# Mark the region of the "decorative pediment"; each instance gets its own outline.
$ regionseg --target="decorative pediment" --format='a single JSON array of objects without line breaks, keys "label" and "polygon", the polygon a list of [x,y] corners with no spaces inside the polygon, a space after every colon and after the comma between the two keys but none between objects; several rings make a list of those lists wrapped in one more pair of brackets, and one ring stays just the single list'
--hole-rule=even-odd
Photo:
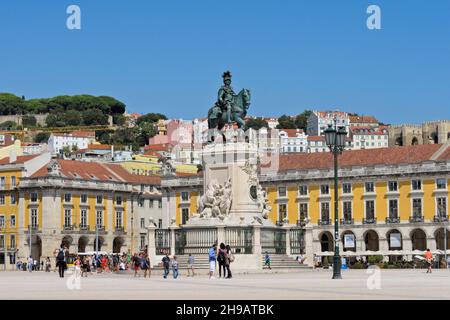
[{"label": "decorative pediment", "polygon": [[52,160],[47,166],[48,174],[52,176],[58,176],[62,175],[60,173],[61,167],[57,160]]}]

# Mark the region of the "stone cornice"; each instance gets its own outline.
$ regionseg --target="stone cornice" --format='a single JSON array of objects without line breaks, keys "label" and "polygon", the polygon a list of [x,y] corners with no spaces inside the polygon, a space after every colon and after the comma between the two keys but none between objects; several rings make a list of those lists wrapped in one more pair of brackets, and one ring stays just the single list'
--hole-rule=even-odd
[{"label": "stone cornice", "polygon": [[[355,179],[371,177],[375,177],[379,179],[385,177],[397,177],[408,176],[427,175],[450,174],[450,161],[444,162],[436,162],[430,161],[417,164],[382,165],[363,167],[339,168],[339,178],[351,179]],[[310,170],[304,170],[280,172],[272,174],[263,174],[259,176],[260,183],[268,183],[278,181],[316,180],[329,180],[334,178],[334,169],[312,169]]]}]

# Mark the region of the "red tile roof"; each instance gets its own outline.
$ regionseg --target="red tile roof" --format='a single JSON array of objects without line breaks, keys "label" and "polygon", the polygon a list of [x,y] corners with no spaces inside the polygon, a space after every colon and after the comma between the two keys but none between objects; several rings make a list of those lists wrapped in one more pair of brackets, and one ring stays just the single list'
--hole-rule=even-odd
[{"label": "red tile roof", "polygon": [[111,149],[111,145],[103,144],[88,144],[88,149],[101,150],[109,150]]},{"label": "red tile roof", "polygon": [[[421,145],[373,149],[345,151],[339,158],[339,163],[340,167],[364,166],[383,165],[391,165],[405,163],[417,163],[429,161],[435,152],[437,152],[442,145],[430,144],[432,145]],[[329,152],[324,153],[296,153],[285,155],[280,155],[279,164],[279,171],[296,170],[321,169],[329,169],[333,168],[333,155]],[[450,151],[448,150],[438,158],[439,161],[450,160]]]},{"label": "red tile roof", "polygon": [[375,117],[371,116],[349,116],[350,123],[379,123],[379,122]]},{"label": "red tile roof", "polygon": [[11,158],[7,157],[0,159],[0,165],[13,164],[22,164],[38,156],[39,155],[26,155],[24,156],[17,156],[17,160],[12,163],[9,162]]},{"label": "red tile roof", "polygon": [[288,137],[297,137],[297,136],[302,134],[304,133],[302,129],[281,129],[280,132],[284,131],[285,132],[286,132]]},{"label": "red tile roof", "polygon": [[[109,164],[94,162],[88,162],[72,160],[64,160],[58,159],[57,161],[60,166],[60,174],[69,179],[78,179],[98,181],[126,182],[136,184],[154,184],[159,185],[161,179],[157,176],[143,176],[131,174],[118,164]],[[47,176],[48,174],[47,163],[30,177],[30,178]]]},{"label": "red tile roof", "polygon": [[169,151],[171,147],[171,145],[167,143],[163,143],[165,144],[156,144],[146,145],[144,148],[145,151],[150,151],[148,150],[157,151]]},{"label": "red tile roof", "polygon": [[325,137],[323,136],[308,136],[307,139],[309,141],[325,141]]},{"label": "red tile roof", "polygon": [[71,132],[72,136],[83,137],[92,138],[90,137],[95,137],[95,131],[84,131],[79,130]]}]

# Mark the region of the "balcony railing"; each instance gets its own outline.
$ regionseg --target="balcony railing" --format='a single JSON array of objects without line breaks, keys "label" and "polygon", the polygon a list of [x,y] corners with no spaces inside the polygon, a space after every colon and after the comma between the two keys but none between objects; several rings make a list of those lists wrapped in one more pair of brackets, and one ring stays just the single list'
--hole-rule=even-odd
[{"label": "balcony railing", "polygon": [[301,220],[297,220],[296,225],[302,227],[308,224],[309,223],[309,219],[299,219]]},{"label": "balcony railing", "polygon": [[64,225],[64,228],[63,226],[64,231],[73,231],[76,227],[76,225]]},{"label": "balcony railing", "polygon": [[124,232],[124,227],[122,226],[118,227],[115,227],[115,232]]},{"label": "balcony railing", "polygon": [[88,231],[89,229],[89,225],[80,225],[80,230],[83,231]]},{"label": "balcony railing", "polygon": [[422,216],[413,216],[409,218],[409,222],[412,223],[419,223],[424,222],[424,217]]},{"label": "balcony railing", "polygon": [[449,220],[448,216],[436,216],[433,218],[433,222],[439,223],[442,222],[448,222]]},{"label": "balcony railing", "polygon": [[340,219],[340,224],[343,225],[353,225],[354,223],[354,219]]},{"label": "balcony railing", "polygon": [[363,220],[363,224],[376,224],[376,220],[377,222],[376,218],[364,218]]},{"label": "balcony railing", "polygon": [[386,223],[391,224],[396,223],[400,223],[400,218],[398,217],[387,217],[386,219]]},{"label": "balcony railing", "polygon": [[331,223],[332,222],[328,219],[323,219],[325,220],[318,220],[318,225],[330,225]]},{"label": "balcony railing", "polygon": [[282,226],[283,225],[283,221],[277,220],[276,223],[277,226]]},{"label": "balcony railing", "polygon": [[105,226],[97,226],[97,230],[99,231],[103,231],[101,232],[105,231]]}]

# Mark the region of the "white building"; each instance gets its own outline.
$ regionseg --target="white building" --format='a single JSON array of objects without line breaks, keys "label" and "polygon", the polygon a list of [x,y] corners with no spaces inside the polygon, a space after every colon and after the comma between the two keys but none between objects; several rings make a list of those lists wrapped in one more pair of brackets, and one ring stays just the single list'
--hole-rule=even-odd
[{"label": "white building", "polygon": [[389,137],[388,131],[386,127],[379,127],[379,128],[368,126],[360,126],[356,127],[350,127],[352,139],[353,139],[353,150],[366,149],[383,148],[388,147]]},{"label": "white building", "polygon": [[73,132],[69,134],[51,134],[48,141],[49,151],[53,154],[58,154],[62,151],[64,147],[68,147],[71,151],[75,146],[79,150],[88,148],[88,145],[95,142],[95,132],[77,131],[78,132]]},{"label": "white building", "polygon": [[279,131],[280,145],[280,152],[286,153],[293,152],[307,152],[308,146],[308,142],[307,137],[302,129],[282,129]]},{"label": "white building", "polygon": [[[307,136],[307,141],[308,145],[307,150],[308,153],[323,152],[328,152],[330,151],[327,145],[325,140],[325,136]],[[352,150],[353,148],[353,142],[350,138],[346,138],[346,145],[345,150]]]},{"label": "white building", "polygon": [[27,143],[22,146],[24,156],[25,155],[31,155],[40,154],[46,151],[48,151],[48,147],[47,143]]},{"label": "white building", "polygon": [[314,136],[319,136],[323,135],[324,130],[327,129],[329,124],[334,124],[334,120],[336,117],[338,127],[344,126],[349,136],[349,128],[350,122],[348,113],[344,112],[336,111],[313,111],[308,118],[307,123],[307,135]]}]

